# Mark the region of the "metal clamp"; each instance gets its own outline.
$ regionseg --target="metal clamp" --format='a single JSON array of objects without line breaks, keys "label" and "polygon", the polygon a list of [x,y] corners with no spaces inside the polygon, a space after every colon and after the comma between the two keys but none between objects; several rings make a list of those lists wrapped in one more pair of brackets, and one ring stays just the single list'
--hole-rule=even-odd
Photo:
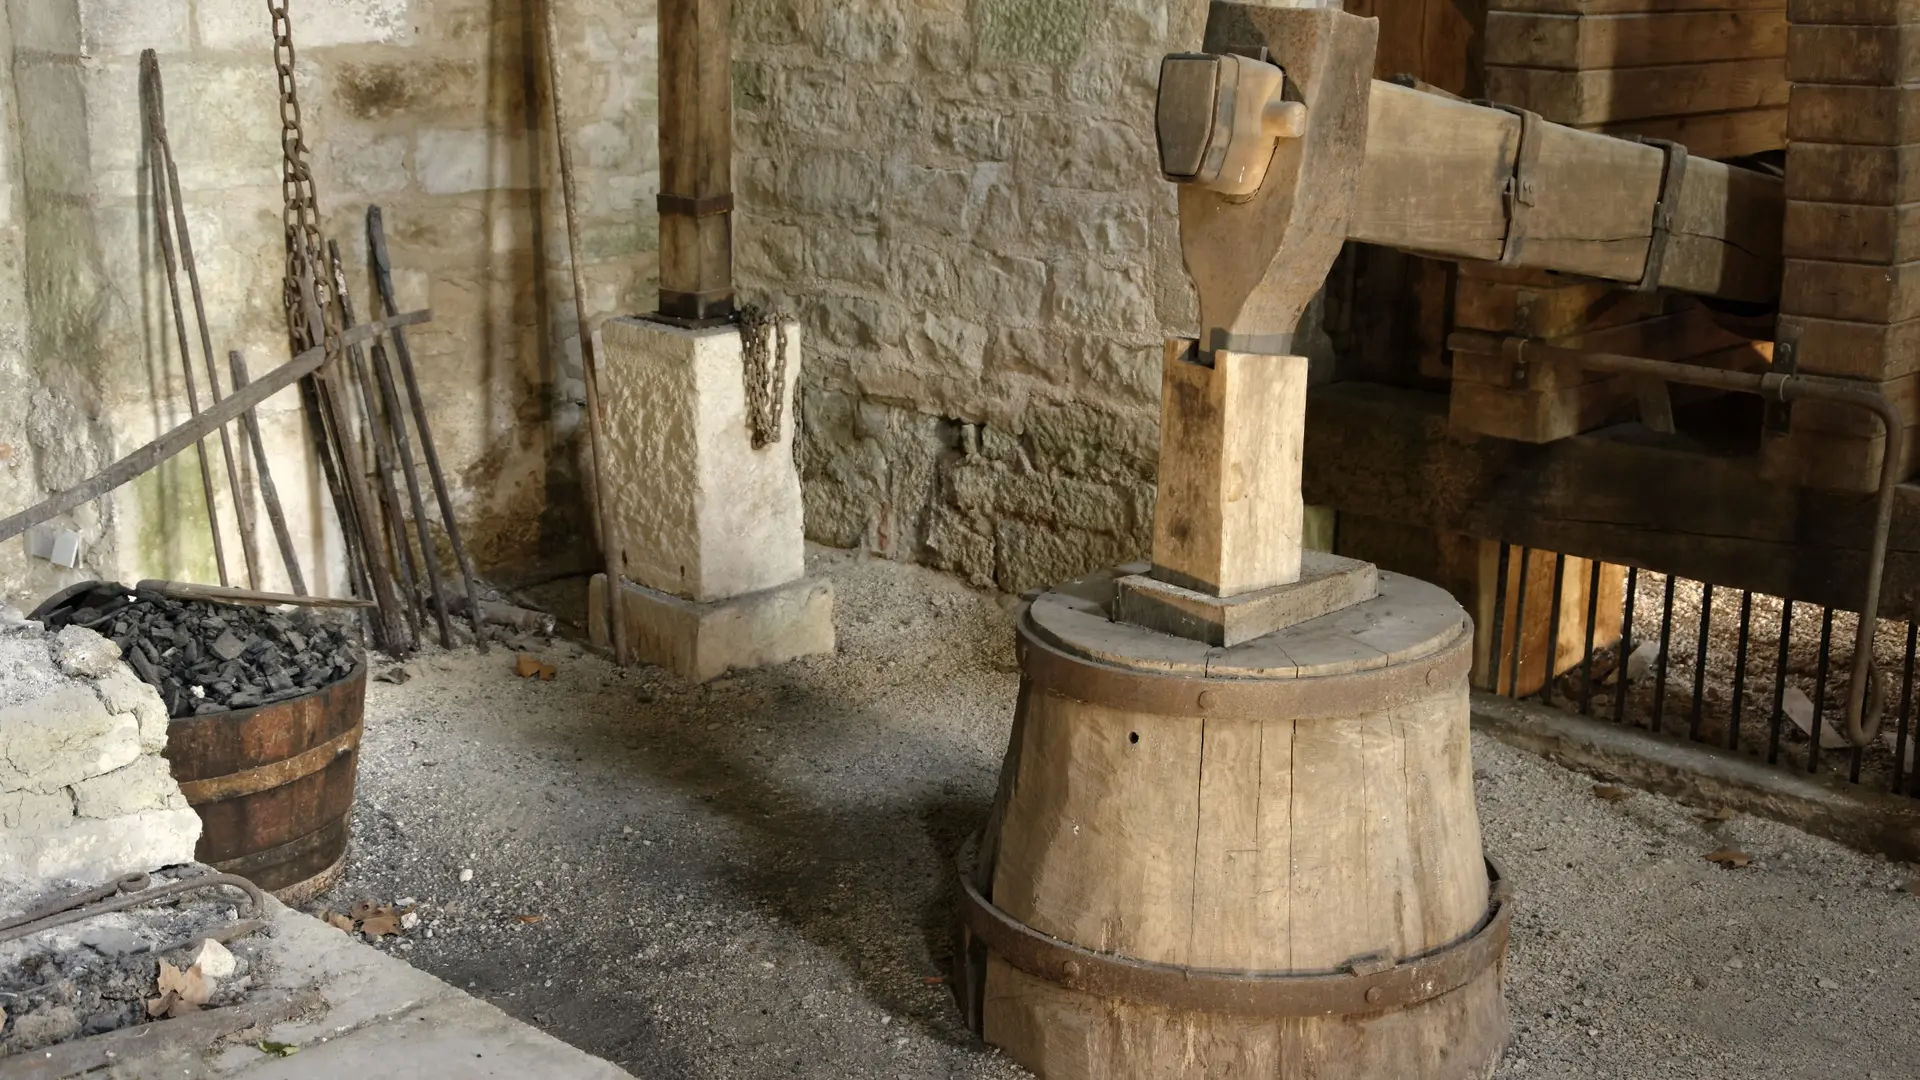
[{"label": "metal clamp", "polygon": [[1504,960],[1510,931],[1511,907],[1508,885],[1493,862],[1487,859],[1490,895],[1487,913],[1467,936],[1428,953],[1395,962],[1380,956],[1358,958],[1341,970],[1321,973],[1253,973],[1150,962],[1091,950],[1037,931],[1012,917],[983,896],[974,882],[972,856],[975,844],[970,842],[959,857],[962,957],[979,947],[1017,969],[1066,989],[1172,1009],[1266,1017],[1308,1017],[1375,1013],[1417,1005],[1464,987]]},{"label": "metal clamp", "polygon": [[1519,266],[1527,233],[1528,212],[1537,202],[1537,187],[1536,176],[1540,154],[1540,133],[1543,122],[1540,114],[1509,104],[1481,99],[1472,104],[1511,113],[1521,120],[1520,136],[1512,175],[1508,178],[1505,190],[1507,215],[1507,226],[1501,255],[1496,265]]},{"label": "metal clamp", "polygon": [[1635,287],[1639,291],[1652,291],[1658,288],[1666,250],[1686,171],[1689,153],[1685,146],[1670,140],[1630,135],[1629,140],[1663,150],[1664,156],[1662,180],[1652,216],[1650,238],[1642,277]]}]

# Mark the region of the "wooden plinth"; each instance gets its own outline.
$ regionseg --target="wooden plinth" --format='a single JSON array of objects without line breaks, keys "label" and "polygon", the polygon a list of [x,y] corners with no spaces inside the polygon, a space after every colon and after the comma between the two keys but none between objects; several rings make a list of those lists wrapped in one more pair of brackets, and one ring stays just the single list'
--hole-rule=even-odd
[{"label": "wooden plinth", "polygon": [[1383,572],[1375,600],[1226,649],[1109,621],[1115,581],[1122,567],[1041,596],[1021,620],[1023,686],[999,796],[965,882],[959,971],[962,1002],[985,1039],[1043,1078],[1230,1077],[1252,1080],[1464,1080],[1489,1076],[1507,1037],[1507,1015],[1500,991],[1507,919],[1481,855],[1468,729],[1471,621],[1439,587]]}]

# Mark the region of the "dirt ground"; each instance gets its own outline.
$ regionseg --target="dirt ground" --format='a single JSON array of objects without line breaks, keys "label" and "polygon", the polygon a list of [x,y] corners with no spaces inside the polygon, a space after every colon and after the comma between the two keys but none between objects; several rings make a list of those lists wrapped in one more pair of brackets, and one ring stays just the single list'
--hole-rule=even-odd
[{"label": "dirt ground", "polygon": [[[1008,604],[933,572],[819,550],[809,560],[838,586],[839,653],[692,688],[655,669],[622,672],[562,641],[543,650],[560,671],[552,683],[514,678],[509,651],[418,657],[405,684],[372,683],[350,874],[324,901],[341,907],[360,897],[417,902],[421,924],[383,947],[569,1042],[650,1078],[1018,1077],[1024,1074],[962,1030],[942,975],[953,852],[985,816],[1009,727],[1016,685]],[[1516,1037],[1499,1077],[1909,1078],[1920,1055],[1920,896],[1904,890],[1914,872],[1750,817],[1708,825],[1697,810],[1638,792],[1613,802],[1595,797],[1594,780],[1476,737],[1476,774],[1486,845],[1516,884],[1519,903],[1508,975]],[[1701,857],[1726,845],[1751,855],[1751,866],[1727,871]]]}]

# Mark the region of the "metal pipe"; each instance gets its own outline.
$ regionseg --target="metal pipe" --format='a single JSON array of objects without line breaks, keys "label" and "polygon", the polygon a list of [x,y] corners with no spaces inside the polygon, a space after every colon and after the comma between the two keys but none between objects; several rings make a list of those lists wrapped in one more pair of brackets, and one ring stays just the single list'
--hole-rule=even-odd
[{"label": "metal pipe", "polygon": [[[1864,707],[1871,677],[1872,657],[1884,567],[1903,452],[1904,433],[1903,418],[1887,398],[1844,380],[1810,375],[1725,371],[1669,361],[1605,353],[1593,353],[1523,339],[1517,344],[1516,361],[1522,364],[1535,357],[1598,371],[1649,376],[1677,383],[1758,395],[1786,403],[1798,400],[1820,401],[1867,410],[1880,419],[1886,436],[1877,495],[1876,519],[1871,538],[1865,593],[1860,611],[1849,687],[1845,731],[1853,745],[1864,747],[1879,733],[1883,718],[1875,716],[1869,728]],[[1454,335],[1459,338],[1479,339],[1487,335]]]}]

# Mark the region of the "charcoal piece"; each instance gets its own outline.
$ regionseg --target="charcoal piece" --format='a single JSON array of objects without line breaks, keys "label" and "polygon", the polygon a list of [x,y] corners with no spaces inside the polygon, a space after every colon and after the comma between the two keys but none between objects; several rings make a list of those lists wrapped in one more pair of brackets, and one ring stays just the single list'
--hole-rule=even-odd
[{"label": "charcoal piece", "polygon": [[264,686],[254,682],[240,682],[235,685],[235,695],[250,695],[256,697],[265,692]]},{"label": "charcoal piece", "polygon": [[272,704],[302,696],[303,692],[299,687],[289,686],[288,688],[271,693],[262,698],[262,704]]},{"label": "charcoal piece", "polygon": [[285,632],[284,638],[288,645],[297,653],[303,653],[307,651],[309,646],[309,638],[305,635],[293,630],[289,630]]},{"label": "charcoal piece", "polygon": [[213,654],[224,661],[235,661],[244,654],[252,642],[238,637],[229,629],[220,634],[210,647]]},{"label": "charcoal piece", "polygon": [[238,709],[256,707],[262,703],[262,695],[255,693],[236,693],[228,699],[229,708]]},{"label": "charcoal piece", "polygon": [[276,672],[268,675],[267,684],[269,690],[276,693],[294,688],[294,679],[282,672]]},{"label": "charcoal piece", "polygon": [[294,622],[286,616],[276,613],[267,615],[264,620],[266,624],[283,633],[294,629]]},{"label": "charcoal piece", "polygon": [[203,657],[201,644],[197,639],[189,638],[180,645],[182,657],[190,664],[198,664]]},{"label": "charcoal piece", "polygon": [[138,650],[143,653],[149,662],[158,665],[160,661],[159,651],[151,641],[142,639],[137,642]]},{"label": "charcoal piece", "polygon": [[129,662],[141,680],[151,685],[159,686],[162,677],[160,672],[153,662],[149,660],[142,649],[136,648],[126,653]]},{"label": "charcoal piece", "polygon": [[223,679],[210,684],[207,689],[210,695],[216,695],[222,698],[231,696],[235,689],[234,684]]},{"label": "charcoal piece", "polygon": [[227,711],[226,706],[216,701],[210,700],[201,700],[194,706],[194,715],[199,716],[209,715]]},{"label": "charcoal piece", "polygon": [[220,669],[222,679],[235,680],[239,679],[246,669],[245,662],[238,660],[225,662]]}]

